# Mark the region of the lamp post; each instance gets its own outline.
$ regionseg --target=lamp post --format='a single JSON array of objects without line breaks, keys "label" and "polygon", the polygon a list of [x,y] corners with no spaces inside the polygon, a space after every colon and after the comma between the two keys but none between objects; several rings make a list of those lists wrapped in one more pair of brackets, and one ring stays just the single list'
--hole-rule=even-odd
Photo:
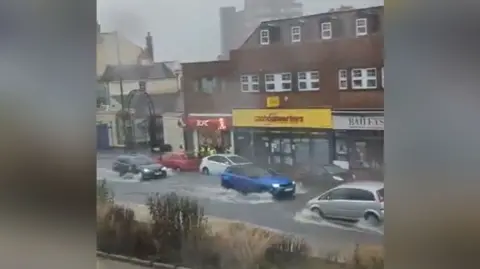
[{"label": "lamp post", "polygon": [[[121,117],[124,141],[125,146],[123,150],[128,151],[127,144],[127,134],[126,121],[125,100],[123,85],[123,81],[122,70],[120,70],[119,75],[120,100],[121,110]],[[120,41],[118,31],[115,32],[116,42],[116,49],[117,63],[117,67],[122,67],[121,55],[120,50]]]}]

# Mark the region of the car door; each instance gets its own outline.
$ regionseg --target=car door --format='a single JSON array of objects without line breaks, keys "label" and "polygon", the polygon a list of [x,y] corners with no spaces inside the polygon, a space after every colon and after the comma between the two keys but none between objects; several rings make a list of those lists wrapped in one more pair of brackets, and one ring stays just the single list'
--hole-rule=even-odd
[{"label": "car door", "polygon": [[322,197],[320,197],[327,201],[322,201],[322,205],[321,210],[323,211],[324,215],[333,218],[345,218],[347,213],[346,212],[347,205],[349,201],[349,188],[339,188],[333,190]]},{"label": "car door", "polygon": [[228,176],[230,176],[233,189],[237,190],[238,191],[243,191],[245,187],[244,186],[244,181],[243,177],[244,175],[241,170],[237,167],[230,167]]},{"label": "car door", "polygon": [[354,219],[358,219],[363,217],[364,213],[367,209],[371,209],[375,208],[377,202],[373,193],[368,190],[360,189],[350,189],[349,194],[349,201],[346,205],[346,213],[349,218]]}]

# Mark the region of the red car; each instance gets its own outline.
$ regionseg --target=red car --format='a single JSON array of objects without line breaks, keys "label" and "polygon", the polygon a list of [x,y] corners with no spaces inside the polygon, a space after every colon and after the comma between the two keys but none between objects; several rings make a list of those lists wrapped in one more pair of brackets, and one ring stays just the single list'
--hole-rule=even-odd
[{"label": "red car", "polygon": [[171,153],[167,153],[159,158],[159,162],[166,167],[176,170],[183,171],[198,171],[199,163],[200,165],[200,160],[191,153],[179,152],[173,152]]}]

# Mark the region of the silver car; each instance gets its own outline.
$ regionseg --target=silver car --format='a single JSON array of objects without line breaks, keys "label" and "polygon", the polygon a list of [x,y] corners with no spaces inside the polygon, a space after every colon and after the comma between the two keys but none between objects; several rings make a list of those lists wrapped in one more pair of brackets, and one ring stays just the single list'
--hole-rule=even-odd
[{"label": "silver car", "polygon": [[364,219],[369,223],[373,225],[377,225],[383,222],[384,218],[384,183],[371,181],[361,181],[357,182],[353,182],[340,185],[325,192],[319,196],[312,199],[307,203],[307,208],[324,218],[340,219],[347,220],[356,221]]}]

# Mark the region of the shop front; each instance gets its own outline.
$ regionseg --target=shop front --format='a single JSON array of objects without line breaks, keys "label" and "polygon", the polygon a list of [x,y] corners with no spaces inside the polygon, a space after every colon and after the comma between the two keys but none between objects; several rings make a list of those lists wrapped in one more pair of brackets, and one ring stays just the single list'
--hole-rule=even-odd
[{"label": "shop front", "polygon": [[186,141],[185,149],[188,151],[197,152],[200,146],[206,144],[215,147],[221,151],[232,146],[233,134],[231,131],[232,123],[232,118],[231,114],[189,114],[179,124],[185,128],[185,143]]},{"label": "shop front", "polygon": [[382,172],[384,164],[384,117],[383,112],[358,112],[344,111],[346,112],[336,111],[333,116],[333,127],[335,131],[335,162],[354,170],[369,170],[373,172]]},{"label": "shop front", "polygon": [[232,118],[234,130],[234,146],[235,153],[255,161],[257,163],[271,167],[280,167],[288,169],[292,167],[307,169],[309,170],[316,165],[331,163],[333,156],[333,139],[331,109],[238,109],[232,111]]}]

